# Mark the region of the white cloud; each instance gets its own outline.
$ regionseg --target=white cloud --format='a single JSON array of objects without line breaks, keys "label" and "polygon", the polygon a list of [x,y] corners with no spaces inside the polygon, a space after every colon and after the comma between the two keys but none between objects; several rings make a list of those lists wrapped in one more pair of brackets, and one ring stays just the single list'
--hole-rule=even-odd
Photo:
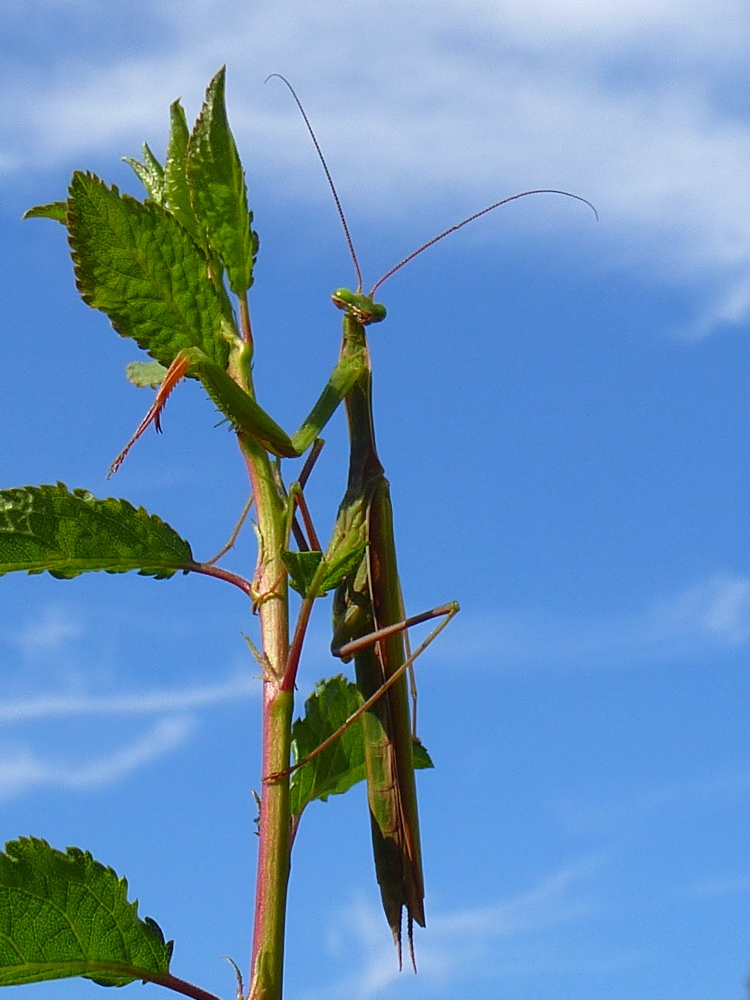
[{"label": "white cloud", "polygon": [[120,694],[104,696],[70,695],[62,694],[4,703],[0,702],[0,723],[11,723],[36,720],[53,717],[120,715],[137,715],[185,711],[258,695],[261,689],[258,681],[251,674],[241,674],[216,685],[130,694]]},{"label": "white cloud", "polygon": [[448,938],[458,935],[475,936],[487,938],[505,938],[580,920],[591,912],[591,906],[582,890],[602,868],[608,859],[605,855],[597,854],[563,867],[531,888],[506,901],[453,914],[441,915],[431,919],[431,928]]},{"label": "white cloud", "polygon": [[0,759],[0,799],[7,799],[40,787],[49,787],[83,791],[98,789],[117,782],[157,758],[184,745],[195,725],[191,717],[174,717],[158,721],[148,732],[119,750],[92,761],[75,764],[63,764],[45,759],[28,749],[15,752],[6,752]]},{"label": "white cloud", "polygon": [[748,9],[740,0],[723,3],[719,17],[716,8],[697,0],[634,0],[630,3],[603,2],[599,0],[530,0],[530,2],[480,3],[475,6],[484,12],[486,20],[517,44],[532,50],[544,51],[552,47],[567,47],[572,43],[584,46],[593,62],[604,52],[621,56],[629,51],[647,52],[658,43],[667,43],[671,49],[699,57],[708,50],[728,56],[741,53],[748,26]]},{"label": "white cloud", "polygon": [[449,662],[463,663],[467,659],[502,670],[549,669],[598,669],[639,667],[659,662],[684,661],[693,657],[726,653],[745,648],[750,638],[750,577],[721,574],[669,596],[652,599],[640,609],[598,616],[568,616],[519,610],[491,613],[481,617],[463,612],[431,655]]},{"label": "white cloud", "polygon": [[56,652],[71,640],[79,638],[83,633],[83,625],[66,611],[59,607],[50,607],[43,612],[39,620],[29,623],[18,632],[7,635],[7,640],[18,647],[26,658],[32,659],[49,652]]},{"label": "white cloud", "polygon": [[[190,4],[156,0],[139,5],[149,44],[141,48],[132,37],[97,54],[75,48],[81,5],[57,3],[58,16],[67,9],[66,38],[53,52],[41,29],[38,49],[24,50],[23,72],[6,50],[2,132],[5,161],[19,170],[38,163],[81,162],[94,146],[133,153],[146,135],[162,148],[168,103],[180,94],[193,115],[205,81],[221,62],[228,62],[230,112],[252,176],[263,172],[285,198],[328,197],[295,108],[279,85],[260,83],[272,71],[291,74],[305,101],[351,211],[389,212],[394,219],[422,205],[437,225],[511,190],[537,186],[567,187],[590,197],[600,208],[603,224],[594,234],[563,212],[568,243],[574,231],[608,245],[596,258],[700,289],[707,303],[686,332],[701,337],[723,323],[744,322],[750,309],[746,275],[750,259],[750,122],[718,95],[743,91],[750,9],[738,0],[715,7],[696,0],[532,2],[354,0],[347,5],[281,0],[245,4],[237,0],[199,0]],[[535,233],[533,218],[524,213],[525,228]],[[502,228],[514,225],[508,212]]]},{"label": "white cloud", "polygon": [[[596,884],[608,862],[607,855],[598,853],[561,868],[531,887],[504,901],[454,913],[430,913],[429,934],[415,941],[420,978],[446,989],[454,982],[465,982],[468,978],[514,974],[523,963],[523,946],[534,940],[546,939],[555,929],[589,920],[596,911]],[[308,993],[310,997],[356,997],[364,999],[381,995],[399,976],[393,949],[381,912],[360,902],[346,909],[333,936],[337,950],[353,956],[357,971],[339,982]],[[548,964],[537,953],[535,974]],[[578,955],[575,960],[579,970],[586,965],[587,959]],[[547,951],[548,960],[555,950],[552,945]]]},{"label": "white cloud", "polygon": [[685,886],[678,894],[680,898],[705,899],[713,899],[727,896],[740,895],[747,895],[750,891],[750,875],[724,875],[707,877]]},{"label": "white cloud", "polygon": [[572,796],[559,796],[552,807],[566,834],[576,836],[598,834],[623,833],[656,816],[668,816],[672,823],[676,809],[693,811],[722,800],[746,800],[750,787],[750,769],[746,768],[733,771],[719,772],[709,776],[697,778],[693,776],[667,784],[639,790],[615,800],[593,804]]},{"label": "white cloud", "polygon": [[[49,694],[39,697],[0,702],[0,725],[22,724],[55,718],[118,716],[160,716],[146,733],[120,748],[93,759],[82,759],[74,763],[60,763],[68,750],[54,750],[48,729],[44,729],[44,750],[34,749],[25,742],[0,749],[0,800],[20,795],[40,788],[54,788],[81,791],[95,790],[116,783],[156,759],[185,745],[196,724],[195,710],[257,696],[261,691],[258,679],[243,671],[219,683],[178,689],[94,696],[80,693]],[[70,740],[66,738],[64,745],[70,747]],[[84,735],[77,727],[77,737]]]}]

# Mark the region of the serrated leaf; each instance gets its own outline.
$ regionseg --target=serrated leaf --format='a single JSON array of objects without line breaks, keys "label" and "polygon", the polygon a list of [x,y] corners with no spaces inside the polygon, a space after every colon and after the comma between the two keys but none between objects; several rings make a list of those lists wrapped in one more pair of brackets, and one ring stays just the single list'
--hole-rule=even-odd
[{"label": "serrated leaf", "polygon": [[283,550],[281,554],[284,563],[289,573],[289,581],[291,586],[304,598],[308,596],[312,582],[323,558],[322,551],[308,551],[300,552],[288,550]]},{"label": "serrated leaf", "polygon": [[144,163],[129,157],[123,157],[124,162],[128,163],[134,171],[143,185],[150,199],[160,206],[165,204],[165,184],[164,169],[152,152],[147,143],[144,143],[142,148],[144,159]]},{"label": "serrated leaf", "polygon": [[206,249],[206,235],[200,228],[193,208],[187,174],[187,148],[190,135],[184,110],[178,99],[170,107],[171,128],[165,163],[164,176],[165,206],[198,243]]},{"label": "serrated leaf", "polygon": [[66,225],[67,217],[68,203],[63,201],[56,202],[35,206],[29,209],[23,214],[22,219],[24,220],[32,218],[48,218]]},{"label": "serrated leaf", "polygon": [[229,353],[229,340],[237,336],[227,301],[220,295],[209,277],[206,256],[168,211],[152,202],[142,203],[107,186],[94,175],[75,172],[70,189],[68,229],[78,288],[86,303],[105,312],[118,334],[132,338],[158,362],[168,367],[181,348],[199,347],[217,364],[225,368]]},{"label": "serrated leaf", "polygon": [[415,770],[426,769],[434,769],[434,764],[429,753],[422,743],[418,738],[413,737],[412,742],[412,749],[413,765]]},{"label": "serrated leaf", "polygon": [[140,388],[146,387],[155,388],[160,385],[167,373],[168,369],[155,360],[145,362],[136,361],[128,363],[126,367],[126,377],[132,384]]},{"label": "serrated leaf", "polygon": [[[311,801],[319,799],[325,802],[330,795],[341,794],[366,777],[362,720],[358,719],[341,737],[317,756],[292,773],[290,787],[292,816],[298,816]],[[295,762],[304,759],[338,729],[362,705],[362,698],[356,685],[339,675],[324,681],[320,681],[306,701],[304,717],[296,720],[292,728],[293,749]]]},{"label": "serrated leaf", "polygon": [[187,152],[187,174],[195,212],[208,237],[209,245],[225,266],[230,290],[242,297],[252,284],[253,265],[258,251],[258,236],[252,229],[252,214],[248,210],[244,172],[228,121],[225,104],[225,67],[221,68],[208,86],[205,101],[189,141]]},{"label": "serrated leaf", "polygon": [[52,848],[42,839],[22,838],[5,844],[5,853],[0,852],[0,986],[17,985],[76,976],[88,978],[103,986],[122,986],[137,980],[149,981],[168,974],[172,949],[154,920],[138,918],[137,903],[127,901],[127,881],[77,848],[68,848],[65,853]]},{"label": "serrated leaf", "polygon": [[86,572],[99,571],[118,573],[136,570],[142,575],[167,578],[192,563],[191,546],[167,524],[141,507],[137,509],[126,501],[112,498],[101,500],[81,488],[69,491],[63,483],[55,485],[30,486],[0,491],[0,575],[14,571],[37,573],[47,571],[56,578],[69,579]]},{"label": "serrated leaf", "polygon": [[[291,810],[293,816],[299,816],[307,805],[316,798],[325,802],[330,795],[342,794],[366,777],[363,724],[361,718],[356,720],[336,741],[311,760],[292,773],[290,782]],[[292,745],[295,763],[306,758],[340,728],[362,705],[363,699],[356,684],[341,675],[317,682],[313,692],[305,702],[305,715],[294,722],[292,729]],[[435,767],[428,752],[419,739],[413,739],[412,748],[414,769],[427,769]]]}]

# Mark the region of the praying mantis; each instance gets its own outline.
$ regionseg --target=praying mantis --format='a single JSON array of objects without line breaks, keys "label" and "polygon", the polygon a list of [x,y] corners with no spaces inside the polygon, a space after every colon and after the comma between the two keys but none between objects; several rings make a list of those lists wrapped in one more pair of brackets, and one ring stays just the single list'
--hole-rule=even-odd
[{"label": "praying mantis", "polygon": [[[345,399],[350,441],[348,486],[339,511],[334,537],[347,537],[352,531],[365,539],[365,549],[356,570],[341,583],[334,596],[332,652],[345,659],[353,653],[352,640],[367,640],[354,654],[357,684],[365,700],[381,694],[363,718],[369,807],[376,875],[380,888],[383,907],[401,961],[402,912],[406,908],[408,945],[414,969],[413,922],[425,926],[423,878],[406,674],[402,671],[407,660],[403,630],[372,643],[372,635],[385,628],[403,623],[405,618],[397,565],[389,485],[375,445],[372,403],[372,378],[365,327],[386,317],[384,308],[360,293],[339,289],[333,295],[333,303],[344,311],[342,357],[363,357],[363,372]],[[448,620],[458,612],[457,603],[447,608]],[[393,678],[387,691],[383,686]]]},{"label": "praying mantis", "polygon": [[[368,796],[375,867],[385,913],[401,963],[403,909],[407,914],[407,938],[412,967],[416,970],[413,943],[413,923],[425,926],[424,887],[412,746],[414,738],[409,710],[406,671],[416,657],[458,613],[459,605],[454,602],[408,620],[405,616],[397,563],[389,485],[375,445],[372,399],[372,374],[365,328],[386,319],[386,307],[374,301],[375,291],[407,263],[445,237],[487,213],[518,198],[545,193],[558,194],[582,201],[598,213],[587,200],[568,192],[548,189],[523,192],[488,206],[429,240],[390,269],[374,286],[369,295],[363,294],[361,271],[339,197],[311,124],[293,88],[285,78],[273,73],[286,84],[302,116],[322,164],[339,216],[357,277],[356,292],[341,287],[332,294],[333,304],[343,312],[343,341],[338,365],[356,364],[361,371],[345,397],[350,446],[348,481],[327,558],[334,559],[341,538],[355,546],[364,541],[364,550],[356,568],[339,584],[334,597],[332,652],[345,660],[354,656],[357,684],[365,701],[364,728]],[[407,653],[406,629],[414,623],[443,616],[443,620],[431,633],[414,656]]]},{"label": "praying mantis", "polygon": [[[585,198],[552,188],[526,191],[498,201],[439,234],[399,262],[379,280],[368,295],[363,293],[360,268],[336,190],[311,125],[292,87],[284,79],[300,109],[326,173],[355,268],[358,288],[353,292],[341,287],[332,295],[334,305],[343,312],[343,338],[339,360],[321,396],[298,431],[290,437],[258,404],[249,390],[252,346],[244,287],[239,305],[244,337],[235,336],[230,313],[224,312],[225,339],[231,346],[226,364],[198,346],[178,350],[162,379],[153,405],[112,468],[115,472],[130,447],[152,421],[158,429],[161,410],[174,387],[185,374],[199,378],[211,398],[241,437],[250,438],[256,447],[280,459],[299,457],[308,450],[342,401],[346,407],[350,446],[348,480],[331,540],[309,585],[305,589],[295,636],[282,669],[277,671],[258,653],[266,681],[280,692],[292,694],[300,651],[313,602],[328,589],[334,589],[332,653],[345,661],[354,658],[357,681],[364,703],[345,723],[341,730],[362,718],[371,827],[375,866],[385,914],[401,961],[402,915],[406,909],[408,944],[413,966],[413,923],[425,926],[424,892],[413,756],[413,735],[406,674],[417,656],[458,612],[458,604],[447,604],[406,620],[396,558],[390,490],[375,444],[372,402],[372,377],[366,328],[385,319],[386,308],[374,301],[375,290],[421,252],[476,219],[518,198],[547,193],[571,197],[593,207]],[[409,653],[405,630],[418,622],[442,619],[414,654]],[[281,784],[291,769],[269,770],[263,777],[265,787]],[[273,580],[269,589],[258,593],[257,606],[282,596]],[[292,491],[283,500],[292,518],[302,490]],[[266,959],[260,952],[253,954],[256,973]],[[215,262],[209,258],[209,278],[216,279]],[[293,765],[298,769],[323,748]],[[220,299],[225,293],[220,281],[215,281]],[[339,730],[324,745],[339,737]]]}]

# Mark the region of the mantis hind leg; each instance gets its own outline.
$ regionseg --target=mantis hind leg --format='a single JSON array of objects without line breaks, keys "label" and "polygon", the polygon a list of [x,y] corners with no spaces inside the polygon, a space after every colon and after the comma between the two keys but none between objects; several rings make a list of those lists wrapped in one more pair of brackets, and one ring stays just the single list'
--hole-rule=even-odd
[{"label": "mantis hind leg", "polygon": [[460,609],[458,602],[451,602],[371,633],[331,649],[334,655],[343,659],[348,659],[356,652],[373,645],[387,637],[438,617],[445,619],[440,622],[408,657],[398,670],[352,713],[341,726],[313,751],[303,759],[286,769],[266,776],[263,781],[275,781],[298,770],[329,747],[338,739],[375,704],[404,673],[411,670],[415,661],[447,626]]}]

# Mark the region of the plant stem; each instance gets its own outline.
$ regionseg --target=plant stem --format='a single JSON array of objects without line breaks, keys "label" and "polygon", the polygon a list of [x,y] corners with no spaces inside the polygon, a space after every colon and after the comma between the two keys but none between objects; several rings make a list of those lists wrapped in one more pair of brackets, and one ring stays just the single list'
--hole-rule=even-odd
[{"label": "plant stem", "polygon": [[[263,695],[262,775],[267,775],[288,767],[290,751],[293,692],[280,688],[289,655],[288,594],[287,577],[281,554],[285,539],[285,502],[277,487],[271,463],[264,449],[246,435],[238,436],[251,479],[258,520],[258,558],[254,580],[254,587],[261,629],[264,668]],[[290,826],[289,777],[275,782],[262,784],[255,914],[249,1000],[282,1000],[285,919],[290,860]]]},{"label": "plant stem", "polygon": [[253,586],[249,581],[235,573],[216,566],[210,562],[200,563],[194,561],[186,565],[185,569],[188,571],[210,576],[232,584],[236,586],[240,589],[248,596],[253,597]]},{"label": "plant stem", "polygon": [[150,978],[146,980],[189,997],[193,1000],[220,1000],[215,995],[168,973],[163,976]]}]

